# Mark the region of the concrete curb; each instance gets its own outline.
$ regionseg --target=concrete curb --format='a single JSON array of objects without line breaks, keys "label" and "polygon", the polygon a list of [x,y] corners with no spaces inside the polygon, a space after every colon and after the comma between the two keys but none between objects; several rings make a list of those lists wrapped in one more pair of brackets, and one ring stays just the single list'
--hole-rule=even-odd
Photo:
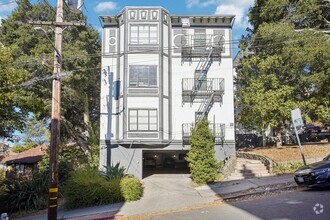
[{"label": "concrete curb", "polygon": [[79,216],[69,217],[65,218],[65,217],[62,219],[69,220],[105,220],[112,219],[123,218],[123,214],[122,216],[118,211],[120,210],[116,211],[104,212],[103,213],[89,214]]},{"label": "concrete curb", "polygon": [[247,196],[258,195],[280,191],[284,191],[289,190],[298,189],[298,186],[283,186],[285,187],[281,187],[273,189],[267,189],[260,191],[253,192],[249,193],[245,193],[233,196],[227,196],[227,198],[224,194],[222,200],[224,201],[228,201],[245,197]]}]

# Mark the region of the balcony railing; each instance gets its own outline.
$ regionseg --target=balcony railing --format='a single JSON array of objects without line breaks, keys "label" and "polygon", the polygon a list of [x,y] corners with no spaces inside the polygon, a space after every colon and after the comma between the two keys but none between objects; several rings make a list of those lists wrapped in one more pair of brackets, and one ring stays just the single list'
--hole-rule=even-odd
[{"label": "balcony railing", "polygon": [[[214,140],[216,144],[222,144],[223,141],[225,137],[225,124],[217,123],[210,123],[209,126],[210,130],[213,132]],[[186,123],[182,124],[182,134],[183,144],[190,144],[191,130],[193,128],[195,128],[195,124],[193,123]]]},{"label": "balcony railing", "polygon": [[[222,99],[222,95],[224,94],[225,87],[224,89],[224,79],[222,78],[209,78],[201,81],[197,80],[194,78],[186,78],[182,79],[182,99],[183,103],[195,101],[193,102],[200,102],[204,99],[210,95],[210,93],[214,93],[214,101],[219,103]],[[193,92],[194,88],[199,87],[198,92],[196,89],[194,94]]]},{"label": "balcony railing", "polygon": [[212,52],[212,57],[216,60],[221,58],[221,53],[224,49],[224,40],[222,36],[220,35],[194,34],[196,35],[184,35],[181,39],[182,50],[181,51],[181,55],[183,59],[187,58],[187,59],[199,57],[203,56],[208,51],[210,51],[212,46],[213,51]]}]

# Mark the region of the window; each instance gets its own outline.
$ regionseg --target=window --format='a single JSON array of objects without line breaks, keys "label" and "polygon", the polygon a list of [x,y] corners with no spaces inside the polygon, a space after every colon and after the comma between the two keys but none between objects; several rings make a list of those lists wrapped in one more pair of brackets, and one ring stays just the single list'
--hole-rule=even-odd
[{"label": "window", "polygon": [[16,172],[22,174],[20,173],[24,173],[24,164],[16,164],[14,168],[14,169]]},{"label": "window", "polygon": [[129,86],[132,87],[157,87],[157,66],[155,65],[130,65],[129,72]]},{"label": "window", "polygon": [[195,29],[194,32],[194,49],[197,50],[201,50],[202,52],[205,51],[206,41],[206,30],[204,29]]},{"label": "window", "polygon": [[157,131],[157,110],[155,109],[130,109],[129,112],[129,131]]},{"label": "window", "polygon": [[158,42],[158,32],[157,25],[131,25],[130,28],[130,44],[157,44]]}]

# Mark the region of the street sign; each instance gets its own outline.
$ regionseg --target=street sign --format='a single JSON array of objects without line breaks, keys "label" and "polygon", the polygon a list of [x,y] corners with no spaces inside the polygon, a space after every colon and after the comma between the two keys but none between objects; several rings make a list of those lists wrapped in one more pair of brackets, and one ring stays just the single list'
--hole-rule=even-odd
[{"label": "street sign", "polygon": [[301,113],[299,108],[295,109],[291,111],[291,116],[293,123],[295,127],[303,126],[304,124],[302,118]]},{"label": "street sign", "polygon": [[306,167],[306,162],[305,158],[301,144],[298,133],[297,128],[300,129],[304,124],[301,116],[301,112],[299,108],[298,108],[291,111],[291,115],[292,121],[294,125],[294,128],[296,135],[300,150],[304,164]]}]

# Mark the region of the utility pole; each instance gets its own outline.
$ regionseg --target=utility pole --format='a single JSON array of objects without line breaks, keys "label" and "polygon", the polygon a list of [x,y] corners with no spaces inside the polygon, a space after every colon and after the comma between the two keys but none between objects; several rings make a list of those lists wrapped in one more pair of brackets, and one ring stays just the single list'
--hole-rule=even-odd
[{"label": "utility pole", "polygon": [[[63,6],[63,0],[57,0],[56,18],[55,22],[43,21],[26,21],[33,25],[55,25],[55,31],[54,58],[54,67],[53,71],[54,79],[53,77],[52,98],[51,128],[50,154],[49,179],[49,191],[48,214],[48,220],[56,220],[57,218],[58,189],[58,160],[59,156],[60,134],[60,92],[61,88],[60,83],[60,74],[62,70],[62,37],[63,27],[72,26],[85,26],[85,22],[78,22],[64,21]],[[46,31],[39,27],[36,27],[35,30],[43,30],[44,34],[47,34]],[[50,7],[52,6],[46,4]]]},{"label": "utility pole", "polygon": [[[60,80],[58,76],[53,79],[52,96],[52,103],[51,126],[51,135],[50,150],[49,183],[49,191],[48,214],[48,220],[57,220],[58,189],[58,159],[59,155],[60,133]],[[54,65],[53,74],[56,76],[61,72],[62,68],[62,32],[63,30],[61,25],[59,24],[63,22],[63,0],[57,0],[56,22],[55,25],[55,44],[54,61]]]}]

